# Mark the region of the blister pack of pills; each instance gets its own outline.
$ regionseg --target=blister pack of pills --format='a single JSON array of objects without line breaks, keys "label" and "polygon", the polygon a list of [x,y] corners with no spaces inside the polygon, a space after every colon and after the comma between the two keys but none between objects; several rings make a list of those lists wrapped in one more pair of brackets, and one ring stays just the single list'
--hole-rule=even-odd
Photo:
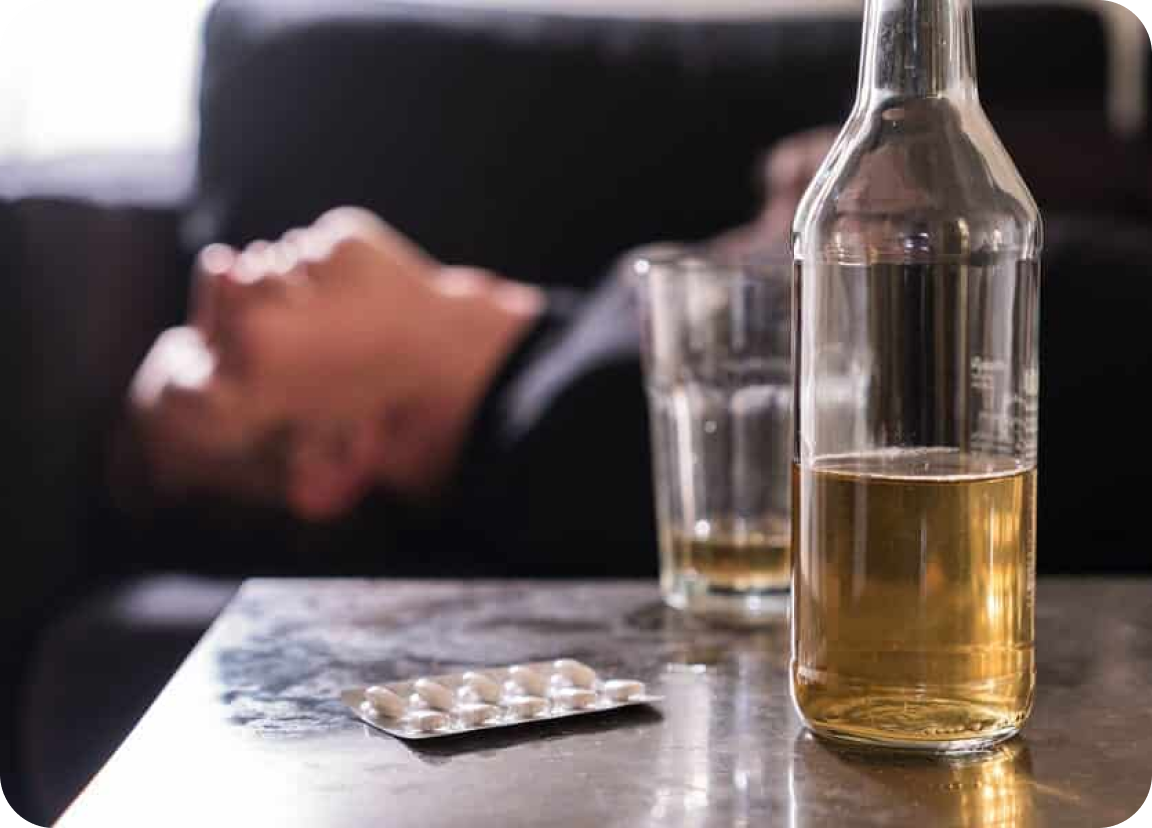
[{"label": "blister pack of pills", "polygon": [[350,689],[342,693],[342,700],[363,722],[401,739],[426,739],[612,710],[628,706],[655,703],[663,697],[649,695],[643,683],[628,679],[604,679],[588,665],[565,657],[551,662],[538,662],[426,677],[363,688]]}]

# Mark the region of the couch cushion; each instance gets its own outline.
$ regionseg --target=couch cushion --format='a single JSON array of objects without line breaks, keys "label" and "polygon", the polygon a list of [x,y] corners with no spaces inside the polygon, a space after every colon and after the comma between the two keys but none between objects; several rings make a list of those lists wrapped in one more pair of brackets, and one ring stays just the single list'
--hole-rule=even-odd
[{"label": "couch cushion", "polygon": [[[222,0],[208,20],[202,92],[199,201],[189,226],[194,242],[272,237],[338,203],[359,203],[374,209],[445,259],[482,264],[526,280],[586,284],[621,250],[660,238],[695,239],[744,221],[756,207],[755,159],[773,140],[800,129],[841,120],[852,102],[861,33],[858,17],[689,20],[592,17],[395,2]],[[996,6],[978,11],[979,60],[984,96],[994,116],[1059,128],[1061,124],[1105,124],[1107,63],[1104,28],[1098,12],[1073,6]],[[1044,32],[1044,47],[1021,59],[1021,32]]]}]

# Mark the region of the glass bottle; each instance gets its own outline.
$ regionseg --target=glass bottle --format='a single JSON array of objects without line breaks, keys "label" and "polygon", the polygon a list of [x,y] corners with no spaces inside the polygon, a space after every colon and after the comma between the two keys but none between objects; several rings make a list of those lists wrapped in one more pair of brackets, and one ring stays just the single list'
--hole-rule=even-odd
[{"label": "glass bottle", "polygon": [[799,207],[793,229],[795,425],[792,696],[805,723],[820,736],[938,751],[979,749],[1016,733],[1031,710],[1034,683],[1033,628],[1038,377],[1038,316],[1041,222],[1035,202],[984,114],[976,91],[971,0],[866,0],[858,99],[848,120]]}]

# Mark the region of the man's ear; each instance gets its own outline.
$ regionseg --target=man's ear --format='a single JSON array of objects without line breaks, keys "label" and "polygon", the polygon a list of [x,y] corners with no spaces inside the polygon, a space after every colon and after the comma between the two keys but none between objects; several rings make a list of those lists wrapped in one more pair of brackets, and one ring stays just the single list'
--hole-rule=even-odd
[{"label": "man's ear", "polygon": [[286,491],[289,508],[302,519],[317,521],[333,520],[350,512],[372,486],[379,454],[380,436],[377,428],[369,421],[334,432],[300,430],[294,437],[289,461]]}]

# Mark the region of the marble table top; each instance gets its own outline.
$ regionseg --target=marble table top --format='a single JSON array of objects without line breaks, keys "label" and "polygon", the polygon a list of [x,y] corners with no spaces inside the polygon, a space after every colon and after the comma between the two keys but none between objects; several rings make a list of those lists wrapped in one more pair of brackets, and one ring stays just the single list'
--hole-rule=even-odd
[{"label": "marble table top", "polygon": [[[662,607],[654,584],[639,582],[464,582],[261,580],[248,582],[172,680],[131,736],[59,822],[63,826],[259,826],[329,828],[360,826],[788,826],[1003,826],[1101,828],[1125,821],[1146,800],[1152,780],[1152,581],[1136,579],[1041,579],[1038,589],[1038,687],[1035,711],[1022,736],[986,754],[948,760],[829,746],[805,733],[794,714],[787,690],[788,633],[785,619],[754,632],[705,626]],[[560,657],[581,658],[604,673],[639,678],[667,698],[657,709],[638,708],[422,743],[405,743],[357,723],[338,700],[343,688],[472,667]]]}]

